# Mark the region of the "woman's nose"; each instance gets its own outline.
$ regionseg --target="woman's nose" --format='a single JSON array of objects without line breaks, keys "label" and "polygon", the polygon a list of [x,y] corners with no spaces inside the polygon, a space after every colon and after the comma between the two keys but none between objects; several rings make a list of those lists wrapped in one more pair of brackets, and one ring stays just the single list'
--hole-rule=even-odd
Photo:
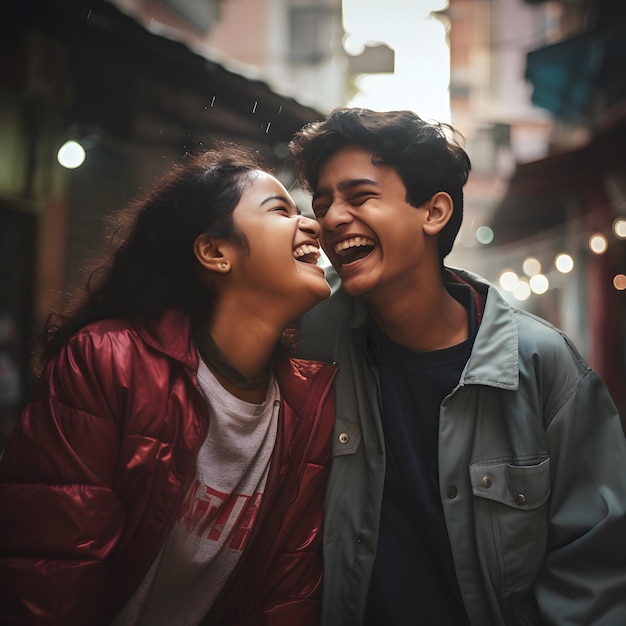
[{"label": "woman's nose", "polygon": [[311,234],[314,238],[319,238],[321,231],[321,229],[317,221],[304,215],[300,215],[298,225],[300,229]]}]

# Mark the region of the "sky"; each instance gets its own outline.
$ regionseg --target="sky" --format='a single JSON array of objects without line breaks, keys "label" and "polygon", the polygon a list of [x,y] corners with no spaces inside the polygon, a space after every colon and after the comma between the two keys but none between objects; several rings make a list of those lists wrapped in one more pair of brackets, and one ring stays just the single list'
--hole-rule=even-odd
[{"label": "sky", "polygon": [[349,53],[358,53],[364,42],[384,42],[395,50],[395,74],[363,75],[356,80],[360,92],[349,102],[347,106],[361,106],[378,110],[411,109],[426,120],[450,121],[449,88],[450,73],[449,64],[449,53],[444,25],[438,20],[429,16],[430,12],[447,8],[448,0],[343,0],[344,30],[348,33],[343,45]]}]

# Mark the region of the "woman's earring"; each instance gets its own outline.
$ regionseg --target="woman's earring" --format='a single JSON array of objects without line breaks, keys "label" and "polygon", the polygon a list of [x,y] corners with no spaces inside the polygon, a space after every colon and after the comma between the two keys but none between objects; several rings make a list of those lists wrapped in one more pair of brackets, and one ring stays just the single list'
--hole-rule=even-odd
[{"label": "woman's earring", "polygon": [[222,262],[220,265],[220,266],[222,269],[226,269],[228,265],[226,262]]}]

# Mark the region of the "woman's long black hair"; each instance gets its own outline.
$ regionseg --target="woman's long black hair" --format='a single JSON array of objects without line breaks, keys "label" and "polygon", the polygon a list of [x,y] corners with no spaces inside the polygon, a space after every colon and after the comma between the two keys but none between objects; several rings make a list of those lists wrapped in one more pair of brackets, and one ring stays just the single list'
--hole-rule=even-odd
[{"label": "woman's long black hair", "polygon": [[93,259],[92,268],[86,268],[84,285],[67,304],[64,313],[51,313],[44,327],[42,361],[47,361],[80,329],[93,321],[117,317],[139,322],[157,319],[168,309],[177,308],[193,316],[209,314],[212,296],[206,281],[202,280],[193,249],[194,240],[202,233],[235,241],[245,249],[248,241],[234,227],[233,214],[252,172],[258,169],[268,170],[267,165],[246,148],[226,144],[217,149],[200,153],[187,158],[162,177],[151,192],[111,218],[114,234],[113,251],[102,260]]}]

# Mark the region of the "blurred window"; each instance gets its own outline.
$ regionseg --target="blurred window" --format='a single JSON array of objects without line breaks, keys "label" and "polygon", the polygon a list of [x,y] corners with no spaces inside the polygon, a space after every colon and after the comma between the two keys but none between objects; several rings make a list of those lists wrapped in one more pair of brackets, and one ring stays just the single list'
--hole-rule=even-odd
[{"label": "blurred window", "polygon": [[309,5],[294,6],[290,7],[290,59],[291,63],[312,64],[318,64],[330,57],[332,52],[330,43],[332,39],[332,23],[333,9],[328,6]]}]

